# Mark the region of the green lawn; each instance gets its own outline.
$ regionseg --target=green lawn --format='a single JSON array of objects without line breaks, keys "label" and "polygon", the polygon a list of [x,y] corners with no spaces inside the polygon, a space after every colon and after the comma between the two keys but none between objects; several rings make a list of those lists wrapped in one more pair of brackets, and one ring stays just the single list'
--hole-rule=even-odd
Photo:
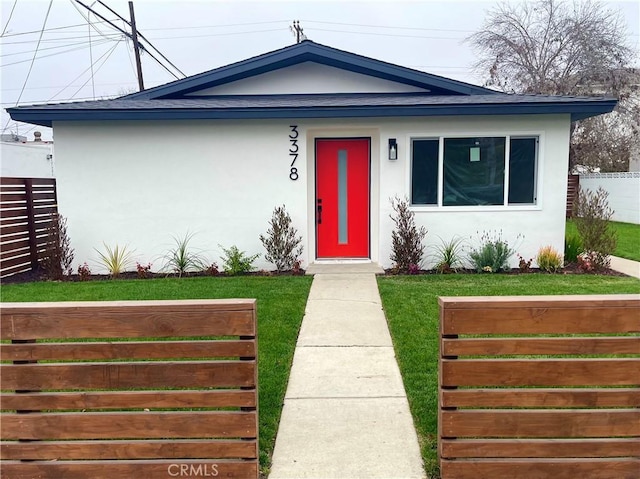
[{"label": "green lawn", "polygon": [[[617,233],[618,237],[617,247],[614,255],[617,256],[637,261],[640,261],[640,225],[628,223],[614,222],[610,222]],[[578,234],[575,224],[572,220],[567,220],[566,227],[566,234]]]},{"label": "green lawn", "polygon": [[437,419],[438,321],[439,317],[437,298],[441,296],[549,295],[554,294],[595,294],[640,293],[640,280],[634,278],[590,275],[532,274],[511,276],[505,275],[438,275],[379,277],[378,283],[383,305],[393,340],[396,354],[421,444],[422,453],[428,476],[434,478],[439,477],[437,462]]},{"label": "green lawn", "polygon": [[171,278],[147,280],[122,280],[67,283],[42,282],[36,283],[2,285],[1,301],[71,301],[189,299],[240,298],[256,298],[258,311],[259,371],[260,462],[262,471],[266,472],[269,467],[296,342],[311,282],[311,277],[231,277],[219,278],[200,277],[196,278]]}]

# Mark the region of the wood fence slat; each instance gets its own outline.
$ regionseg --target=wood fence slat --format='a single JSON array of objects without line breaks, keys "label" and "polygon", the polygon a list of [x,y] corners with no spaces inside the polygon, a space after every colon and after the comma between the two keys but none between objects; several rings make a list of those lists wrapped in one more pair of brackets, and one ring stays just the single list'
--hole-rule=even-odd
[{"label": "wood fence slat", "polygon": [[3,477],[10,479],[73,479],[102,478],[117,479],[145,478],[157,478],[186,477],[218,477],[243,479],[251,477],[258,478],[258,460],[252,460],[178,460],[174,459],[158,461],[149,460],[131,461],[72,461],[58,462],[52,461],[20,463],[9,461],[3,463]]},{"label": "wood fence slat", "polygon": [[444,458],[540,458],[544,457],[563,458],[633,457],[640,456],[640,438],[590,439],[581,438],[576,440],[566,439],[467,439],[442,440],[441,455]]},{"label": "wood fence slat", "polygon": [[517,308],[508,308],[500,309],[487,307],[482,309],[470,310],[452,310],[445,312],[446,320],[444,334],[567,334],[590,333],[625,333],[640,332],[640,320],[634,307],[599,308],[595,307],[577,308],[551,309],[542,307],[530,310],[525,310]]},{"label": "wood fence slat", "polygon": [[528,407],[547,408],[570,407],[586,408],[591,407],[640,407],[640,388],[612,388],[608,389],[598,388],[528,388],[518,389],[510,388],[508,389],[469,389],[443,390],[441,396],[441,407],[448,407],[503,408]]},{"label": "wood fence slat", "polygon": [[153,412],[152,411],[118,413],[114,412],[96,413],[57,413],[5,414],[0,425],[3,439],[7,440],[28,439],[35,440],[56,439],[106,439],[110,438],[131,439],[202,438],[257,438],[256,412],[234,412],[226,411],[210,412]]},{"label": "wood fence slat", "polygon": [[0,192],[0,203],[19,202],[26,202],[26,194],[24,191],[8,192]]},{"label": "wood fence slat", "polygon": [[561,437],[570,438],[587,437],[631,436],[640,435],[640,409],[598,409],[596,410],[472,410],[442,411],[441,437],[458,438],[462,437],[529,438]]},{"label": "wood fence slat", "polygon": [[613,359],[519,359],[442,360],[442,386],[573,386],[577,385],[592,386],[635,385],[640,384],[640,359],[635,358]]},{"label": "wood fence slat", "polygon": [[2,267],[0,275],[3,279],[4,278],[16,273],[30,271],[31,267],[29,262],[18,264],[18,265],[6,268]]},{"label": "wood fence slat", "polygon": [[4,364],[0,366],[0,388],[7,390],[27,390],[32,391],[52,389],[115,389],[140,388],[161,388],[228,387],[233,386],[250,387],[255,386],[256,361],[185,361],[173,362],[127,362],[46,364],[8,365]]},{"label": "wood fence slat", "polygon": [[448,356],[485,355],[489,356],[510,355],[547,355],[570,354],[576,355],[613,354],[640,354],[640,337],[590,337],[580,338],[576,337],[568,338],[563,337],[549,338],[483,338],[461,339],[443,339],[443,355]]},{"label": "wood fence slat", "polygon": [[186,459],[209,458],[238,458],[255,459],[258,453],[256,441],[242,440],[222,440],[212,439],[186,440],[173,439],[169,440],[129,440],[65,441],[31,442],[0,442],[0,457],[4,460],[72,460],[91,459],[98,460],[121,459],[154,459],[158,458],[167,459],[173,458]]},{"label": "wood fence slat", "polygon": [[488,308],[493,309],[522,309],[534,311],[541,309],[570,309],[574,307],[579,309],[588,308],[620,308],[637,307],[640,297],[640,293],[630,294],[599,294],[553,295],[500,296],[471,296],[439,297],[439,304],[447,310],[474,310]]},{"label": "wood fence slat", "polygon": [[[31,258],[30,260],[29,250],[24,250],[26,251],[20,253],[20,256],[11,257],[5,258],[0,256],[0,267],[2,271],[6,270],[15,266],[21,266],[25,264],[30,264]],[[0,328],[4,326],[0,325]]]},{"label": "wood fence slat", "polygon": [[22,240],[9,242],[0,244],[0,252],[4,253],[8,253],[16,251],[23,250],[30,247],[30,243],[29,239],[25,239],[27,240]]},{"label": "wood fence slat", "polygon": [[0,210],[0,216],[2,219],[17,218],[26,218],[28,211],[27,207],[17,206],[8,209],[4,209],[4,208]]},{"label": "wood fence slat", "polygon": [[536,479],[540,478],[567,479],[585,478],[594,479],[637,479],[640,466],[640,460],[636,458],[604,459],[589,459],[585,458],[578,461],[567,459],[540,459],[536,460],[518,459],[480,459],[475,461],[451,460],[441,460],[441,479],[477,479],[481,478],[502,479]]},{"label": "wood fence slat", "polygon": [[19,239],[28,238],[28,233],[25,228],[20,225],[14,226],[0,226],[0,234],[3,240],[7,239],[7,238],[11,237],[11,239]]},{"label": "wood fence slat", "polygon": [[137,391],[66,392],[2,394],[2,409],[11,410],[23,409],[30,410],[67,410],[78,409],[82,410],[101,409],[146,408],[215,408],[234,407],[255,408],[257,404],[256,390],[234,390],[219,389],[215,390]]},{"label": "wood fence slat", "polygon": [[184,359],[197,358],[209,358],[256,357],[256,340],[219,340],[217,341],[185,341],[137,342],[133,341],[121,342],[81,343],[76,342],[68,343],[34,343],[12,344],[3,345],[0,349],[0,360],[89,360],[112,359],[163,359],[180,358]]},{"label": "wood fence slat", "polygon": [[[233,306],[233,299],[209,308],[205,308],[206,300],[190,300],[181,305],[174,301],[159,301],[148,304],[146,311],[136,307],[136,302],[120,302],[103,303],[100,307],[93,303],[77,303],[73,307],[66,303],[49,303],[51,309],[46,316],[52,320],[42,321],[37,308],[26,303],[3,303],[3,315],[0,319],[0,334],[2,339],[16,339],[117,338],[217,336],[221,335],[238,336],[255,336],[255,324],[252,312],[246,310],[247,306],[254,303],[248,300],[239,300],[240,304]],[[85,315],[90,311],[89,320]]]}]

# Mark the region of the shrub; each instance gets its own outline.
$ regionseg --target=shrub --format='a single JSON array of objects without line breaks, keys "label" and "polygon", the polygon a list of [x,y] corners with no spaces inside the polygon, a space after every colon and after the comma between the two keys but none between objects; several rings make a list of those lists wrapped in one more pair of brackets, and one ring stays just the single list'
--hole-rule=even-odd
[{"label": "shrub", "polygon": [[217,263],[213,262],[210,266],[206,268],[205,273],[209,276],[217,276],[220,274],[219,269]]},{"label": "shrub", "polygon": [[261,255],[257,254],[248,257],[245,252],[240,250],[234,245],[228,249],[220,246],[224,253],[222,258],[224,272],[230,275],[245,274],[255,269],[253,262]]},{"label": "shrub", "polygon": [[533,260],[531,257],[529,260],[525,260],[522,256],[518,254],[517,256],[519,260],[518,268],[521,273],[527,273],[531,271],[531,265]]},{"label": "shrub", "polygon": [[400,272],[409,272],[413,265],[419,269],[424,255],[424,247],[422,242],[428,232],[423,226],[419,228],[415,225],[414,213],[410,209],[409,200],[396,197],[391,199],[391,203],[395,214],[390,216],[396,226],[392,233],[392,253],[390,258],[394,263],[394,269]]},{"label": "shrub", "polygon": [[276,266],[276,270],[279,272],[292,270],[295,262],[302,253],[303,249],[301,244],[302,240],[302,236],[297,236],[297,230],[291,225],[292,221],[290,216],[284,206],[274,208],[271,220],[269,222],[270,227],[267,231],[266,236],[261,234],[259,238],[267,252],[265,259]]},{"label": "shrub", "polygon": [[609,267],[610,261],[609,256],[615,251],[617,240],[616,234],[610,224],[610,220],[613,212],[608,205],[608,193],[600,187],[595,193],[590,190],[579,189],[573,205],[574,222],[581,237],[584,251],[592,253],[592,268],[597,271]]},{"label": "shrub", "polygon": [[440,238],[441,244],[436,246],[435,261],[435,269],[440,273],[445,273],[454,272],[464,267],[463,252],[464,238],[455,237],[447,242]]},{"label": "shrub", "polygon": [[566,236],[565,240],[564,255],[565,263],[575,263],[578,261],[578,257],[584,250],[582,245],[582,241],[579,235],[575,234],[571,234]]},{"label": "shrub", "polygon": [[540,248],[537,255],[536,260],[540,269],[545,271],[549,273],[554,273],[558,271],[562,266],[563,262],[562,257],[552,246],[545,246]]},{"label": "shrub", "polygon": [[45,255],[39,263],[47,279],[59,281],[64,279],[72,274],[72,264],[74,257],[74,251],[70,246],[70,240],[67,233],[66,219],[61,215],[56,213],[52,217],[51,223],[46,232],[47,238]]},{"label": "shrub", "polygon": [[495,273],[509,269],[509,258],[515,253],[515,249],[511,248],[507,242],[502,239],[501,233],[483,232],[479,239],[481,244],[476,248],[472,247],[469,253],[469,258],[477,272],[488,272]]},{"label": "shrub", "polygon": [[166,253],[163,257],[165,261],[162,270],[168,273],[172,273],[177,274],[180,278],[184,274],[191,272],[203,271],[206,267],[206,262],[202,254],[191,250],[189,243],[194,235],[187,232],[184,237],[173,237],[176,245]]},{"label": "shrub", "polygon": [[83,264],[78,266],[78,272],[79,280],[82,281],[87,281],[90,279],[91,275],[91,271],[87,263],[85,261]]},{"label": "shrub", "polygon": [[119,276],[123,272],[131,265],[132,257],[132,252],[127,249],[127,245],[121,248],[116,244],[113,249],[105,243],[103,243],[105,249],[104,253],[96,249],[95,250],[99,256],[99,261],[108,271],[110,276],[114,278]]},{"label": "shrub", "polygon": [[143,265],[138,262],[136,262],[136,267],[137,277],[140,279],[145,279],[149,277],[151,270],[151,263],[146,264],[148,265]]},{"label": "shrub", "polygon": [[596,254],[593,252],[583,252],[578,255],[577,259],[578,267],[581,271],[586,272],[591,272],[595,271],[595,267],[596,257],[595,259]]},{"label": "shrub", "polygon": [[301,266],[302,266],[302,261],[300,260],[296,260],[293,264],[292,271],[291,269],[292,274],[297,276],[299,275],[303,275],[304,271]]}]

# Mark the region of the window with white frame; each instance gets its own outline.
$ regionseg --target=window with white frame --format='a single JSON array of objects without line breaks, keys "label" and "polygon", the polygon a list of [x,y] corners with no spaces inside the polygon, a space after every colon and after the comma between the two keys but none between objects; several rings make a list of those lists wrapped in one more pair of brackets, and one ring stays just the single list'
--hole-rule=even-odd
[{"label": "window with white frame", "polygon": [[536,204],[536,185],[538,146],[538,136],[502,136],[493,137],[435,138],[413,139],[411,143],[411,203],[416,206],[423,205],[439,206],[526,205]]}]

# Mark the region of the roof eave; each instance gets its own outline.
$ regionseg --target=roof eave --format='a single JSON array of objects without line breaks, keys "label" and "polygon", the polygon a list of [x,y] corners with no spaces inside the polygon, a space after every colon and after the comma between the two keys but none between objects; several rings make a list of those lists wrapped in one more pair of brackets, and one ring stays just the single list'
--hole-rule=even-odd
[{"label": "roof eave", "polygon": [[217,120],[246,119],[319,118],[405,117],[494,115],[571,114],[571,122],[612,111],[616,104],[616,100],[600,100],[595,102],[541,104],[537,103],[439,105],[354,106],[350,107],[310,107],[195,109],[180,108],[148,109],[55,109],[43,109],[18,107],[6,109],[13,120],[49,127],[56,121],[75,121],[170,120],[213,119]]}]

